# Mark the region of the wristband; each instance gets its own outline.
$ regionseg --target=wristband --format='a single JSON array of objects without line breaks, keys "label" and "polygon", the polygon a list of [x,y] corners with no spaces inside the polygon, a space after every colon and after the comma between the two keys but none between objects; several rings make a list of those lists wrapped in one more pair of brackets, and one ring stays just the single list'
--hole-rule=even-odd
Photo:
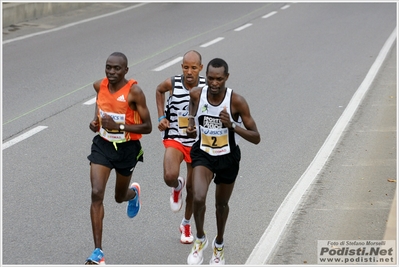
[{"label": "wristband", "polygon": [[159,122],[163,119],[166,118],[165,114],[164,116],[163,114],[162,116],[158,118],[158,122]]},{"label": "wristband", "polygon": [[196,117],[192,115],[188,115],[188,117],[187,115],[188,119],[192,118],[193,119]]}]

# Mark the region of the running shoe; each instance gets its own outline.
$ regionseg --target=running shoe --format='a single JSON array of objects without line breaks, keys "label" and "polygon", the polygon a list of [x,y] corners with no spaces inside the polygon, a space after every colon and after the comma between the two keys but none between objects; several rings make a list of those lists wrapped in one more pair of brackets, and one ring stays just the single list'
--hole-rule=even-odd
[{"label": "running shoe", "polygon": [[132,199],[128,201],[127,210],[127,215],[129,218],[133,218],[137,215],[140,210],[141,206],[140,195],[141,193],[139,184],[134,182],[134,183],[131,184],[130,189],[130,190],[134,190],[136,192],[136,196]]},{"label": "running shoe", "polygon": [[90,257],[86,259],[85,265],[105,265],[104,253],[103,252],[100,248],[96,248],[92,253]]},{"label": "running shoe", "polygon": [[213,250],[213,254],[210,261],[210,265],[223,265],[225,264],[224,251],[224,246],[221,248],[216,248],[215,244],[216,240],[216,236],[212,243]]},{"label": "running shoe", "polygon": [[180,230],[181,234],[180,242],[184,244],[191,244],[193,242],[194,238],[194,237],[191,231],[191,228],[190,224],[186,224],[186,225],[181,224],[180,226]]},{"label": "running shoe", "polygon": [[202,264],[203,260],[203,250],[207,248],[208,242],[207,237],[205,237],[205,239],[202,243],[200,240],[196,239],[194,243],[193,247],[187,259],[187,263],[190,265],[198,265]]},{"label": "running shoe", "polygon": [[182,207],[183,202],[182,199],[182,193],[185,186],[185,179],[182,177],[178,177],[179,182],[180,180],[181,185],[181,189],[177,191],[173,188],[172,187],[172,192],[170,198],[170,205],[173,212],[179,212]]}]

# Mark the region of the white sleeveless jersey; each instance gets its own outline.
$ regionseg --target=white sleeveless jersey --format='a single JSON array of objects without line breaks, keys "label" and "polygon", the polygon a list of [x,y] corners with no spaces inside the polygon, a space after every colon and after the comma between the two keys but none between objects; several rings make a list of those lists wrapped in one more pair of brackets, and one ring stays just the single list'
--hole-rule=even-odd
[{"label": "white sleeveless jersey", "polygon": [[[170,124],[169,128],[162,132],[162,139],[172,139],[177,141],[181,143],[185,146],[192,146],[195,141],[195,139],[187,137],[186,130],[188,126],[188,107],[190,98],[189,94],[189,90],[184,87],[183,80],[183,75],[177,75],[172,78],[172,82],[173,90],[167,101],[165,109],[166,118],[169,120]],[[197,87],[201,87],[205,85],[206,81],[203,76],[199,76],[199,81]]]},{"label": "white sleeveless jersey", "polygon": [[[240,136],[230,129],[224,126],[221,121],[219,115],[220,113],[225,107],[230,117],[230,121],[234,121],[231,115],[231,97],[233,90],[229,88],[226,88],[226,93],[222,102],[216,106],[209,103],[207,97],[208,86],[204,86],[201,92],[198,108],[195,118],[195,122],[197,126],[197,140],[200,145],[200,149],[213,156],[216,156],[228,154],[238,143]],[[243,123],[240,116],[238,121],[234,122],[239,126]]]}]

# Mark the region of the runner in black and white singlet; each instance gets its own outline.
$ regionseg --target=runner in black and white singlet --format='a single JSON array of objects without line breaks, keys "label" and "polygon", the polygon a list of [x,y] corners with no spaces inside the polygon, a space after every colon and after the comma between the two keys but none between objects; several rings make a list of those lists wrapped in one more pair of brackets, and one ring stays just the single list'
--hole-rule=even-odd
[{"label": "runner in black and white singlet", "polygon": [[[190,220],[192,216],[192,172],[190,151],[195,139],[191,138],[186,135],[186,131],[188,124],[188,106],[190,97],[189,93],[192,88],[205,85],[205,78],[199,75],[203,67],[201,61],[201,55],[196,51],[192,50],[185,53],[183,57],[183,61],[181,65],[183,74],[168,78],[157,86],[156,93],[156,101],[159,120],[158,128],[162,134],[162,138],[165,149],[163,164],[164,170],[164,180],[167,186],[172,187],[170,198],[170,206],[173,212],[178,212],[183,204],[182,193],[185,186],[187,191],[185,212],[179,228],[181,234],[180,241],[185,244],[189,244],[193,242],[194,238],[192,234]],[[180,166],[183,160],[186,162],[187,172],[186,180],[180,175]],[[165,94],[169,92],[169,97],[165,105]]]},{"label": "runner in black and white singlet", "polygon": [[[189,94],[189,90],[185,87],[183,82],[184,76],[182,75],[177,75],[172,78],[172,93],[169,97],[165,109],[166,118],[169,122],[169,128],[165,129],[162,133],[162,139],[172,139],[177,141],[181,143],[182,145],[191,147],[195,140],[195,139],[188,137],[186,133],[186,130],[188,126],[188,106],[190,97]],[[201,87],[205,85],[205,77],[199,75],[197,87]]]},{"label": "runner in black and white singlet", "polygon": [[220,113],[224,108],[229,115],[230,121],[234,121],[236,125],[241,126],[241,118],[235,122],[230,113],[230,108],[232,89],[226,87],[226,92],[223,101],[217,105],[213,105],[208,102],[208,86],[204,86],[202,90],[198,106],[197,114],[195,118],[195,123],[197,126],[198,145],[201,150],[207,153],[211,156],[219,156],[228,154],[235,149],[238,144],[240,136],[223,125],[219,116]]},{"label": "runner in black and white singlet", "polygon": [[215,58],[208,63],[206,73],[207,86],[194,88],[190,92],[189,115],[189,124],[186,130],[187,135],[196,139],[191,151],[193,174],[192,180],[193,186],[193,211],[197,233],[195,242],[187,259],[187,263],[191,265],[200,265],[203,261],[203,252],[209,243],[204,230],[204,222],[206,207],[206,199],[210,183],[213,179],[216,185],[215,196],[217,234],[212,242],[213,251],[210,263],[212,265],[220,265],[225,264],[224,247],[224,233],[229,211],[228,203],[231,196],[239,169],[241,154],[238,144],[239,139],[242,138],[256,145],[260,142],[260,136],[245,99],[231,89],[226,87],[225,84],[229,76],[228,65],[223,59]]}]

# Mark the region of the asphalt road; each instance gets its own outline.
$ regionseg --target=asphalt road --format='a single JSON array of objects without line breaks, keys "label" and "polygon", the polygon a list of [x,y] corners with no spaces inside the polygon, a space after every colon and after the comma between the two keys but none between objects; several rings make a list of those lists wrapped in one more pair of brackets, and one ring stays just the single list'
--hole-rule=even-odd
[{"label": "asphalt road", "polygon": [[[85,103],[95,96],[91,83],[103,77],[105,60],[114,51],[124,52],[129,58],[129,78],[135,78],[145,91],[153,123],[153,132],[142,139],[145,162],[137,166],[133,177],[142,187],[142,210],[136,219],[129,220],[125,214],[125,204],[116,204],[113,198],[114,179],[110,179],[106,193],[103,243],[107,264],[184,264],[191,247],[179,243],[178,227],[183,213],[173,214],[168,207],[169,190],[162,180],[163,149],[158,131],[155,98],[156,85],[169,76],[180,73],[179,63],[159,71],[154,69],[180,56],[189,49],[196,49],[202,54],[204,66],[213,57],[225,58],[230,67],[230,77],[226,85],[245,96],[263,139],[257,146],[241,141],[242,159],[240,172],[230,204],[230,213],[225,236],[226,260],[228,264],[244,264],[286,196],[312,161],[363,80],[396,25],[396,4],[388,3],[297,3],[287,5],[283,3],[198,3],[192,4],[162,3],[141,5],[124,3],[97,5],[91,8],[28,22],[13,31],[3,29],[3,149],[2,209],[3,213],[3,264],[82,264],[93,248],[89,211],[90,201],[89,167],[87,159],[93,134],[88,128],[95,106]],[[211,239],[216,233],[213,195],[215,187],[211,187],[208,197],[205,229]],[[16,138],[41,125],[43,130],[16,144]],[[394,194],[389,194],[384,201],[391,203]],[[205,255],[205,263],[209,260],[211,253],[209,248]],[[224,38],[210,46],[206,44],[220,37]],[[313,221],[302,228],[310,232]],[[386,188],[375,187],[377,191],[386,192]],[[360,187],[356,182],[346,187]],[[105,17],[109,12],[122,11]],[[387,216],[389,208],[381,211]],[[336,230],[347,226],[338,224]],[[339,191],[339,184],[331,188]],[[384,224],[377,228],[383,232]]]},{"label": "asphalt road", "polygon": [[[386,230],[388,215],[392,205],[396,187],[397,145],[397,66],[397,52],[393,49],[375,79],[352,121],[343,135],[333,154],[318,177],[311,185],[302,202],[293,216],[292,220],[277,246],[278,248],[269,259],[268,264],[318,264],[318,252],[317,248],[318,240],[396,240],[396,229],[391,232]],[[391,218],[392,223],[397,226],[396,219]],[[387,264],[395,264],[394,261]]]}]

